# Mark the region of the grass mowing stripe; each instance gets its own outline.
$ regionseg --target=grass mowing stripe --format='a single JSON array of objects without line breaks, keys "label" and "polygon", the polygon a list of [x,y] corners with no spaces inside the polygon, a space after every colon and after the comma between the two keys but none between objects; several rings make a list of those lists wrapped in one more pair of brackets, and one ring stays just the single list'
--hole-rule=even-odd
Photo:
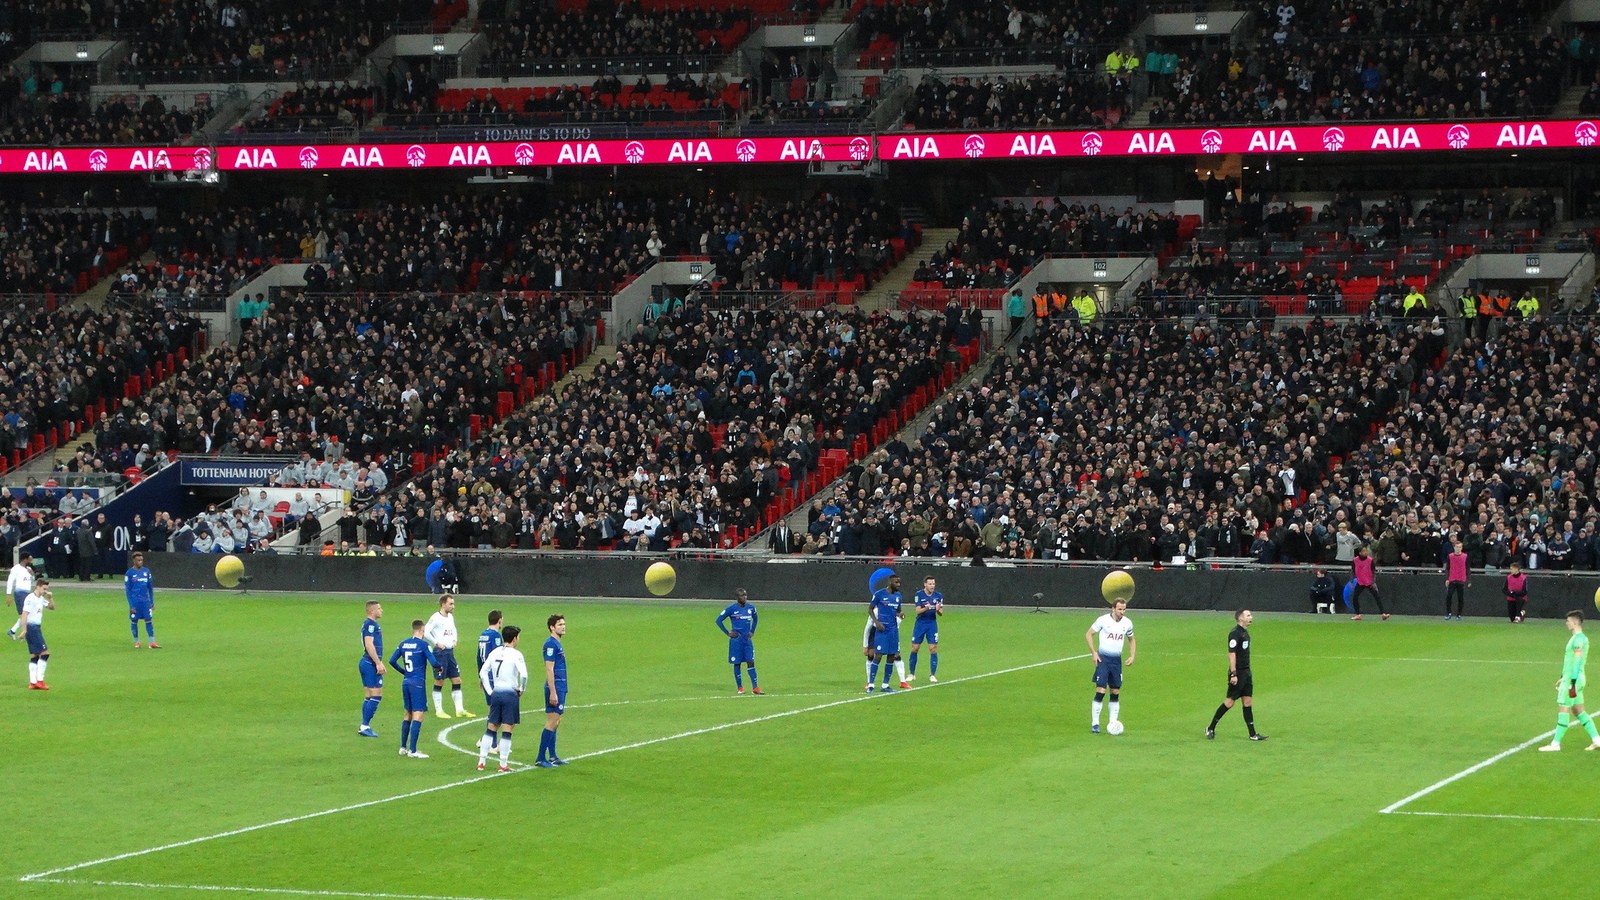
[{"label": "grass mowing stripe", "polygon": [[351,897],[369,900],[486,900],[486,898],[475,898],[444,895],[429,895],[402,893],[382,893],[303,889],[274,888],[220,885],[193,885],[104,880],[39,878],[34,880],[38,883],[108,887],[120,887],[163,890],[189,890],[207,892],[241,893],[311,897]]},{"label": "grass mowing stripe", "polygon": [[[885,695],[877,693],[865,694],[798,709],[779,712],[744,720],[680,732],[675,734],[581,754],[567,758],[569,762],[645,747],[689,737],[726,730],[744,725],[754,724],[865,701],[880,699]],[[1090,654],[1085,653],[1073,656],[1032,663],[991,672],[951,679],[918,690],[924,691],[1042,667],[1087,658]],[[896,694],[913,692],[908,690]]]},{"label": "grass mowing stripe", "polygon": [[1410,795],[1379,811],[1384,814],[1394,813],[1409,804],[1440,789],[1486,768],[1512,755],[1553,736],[1554,729],[1542,733],[1518,745],[1493,756]]},{"label": "grass mowing stripe", "polygon": [[[262,830],[422,796],[498,777],[503,773],[494,772],[392,796],[281,819],[145,849],[133,851],[22,876],[20,882],[38,881],[52,876]],[[883,697],[879,694],[865,694],[829,702],[645,740],[568,757],[570,762],[759,723]],[[1086,653],[1016,666],[990,672],[950,679],[918,690],[929,690],[1086,658],[1090,655]]]}]

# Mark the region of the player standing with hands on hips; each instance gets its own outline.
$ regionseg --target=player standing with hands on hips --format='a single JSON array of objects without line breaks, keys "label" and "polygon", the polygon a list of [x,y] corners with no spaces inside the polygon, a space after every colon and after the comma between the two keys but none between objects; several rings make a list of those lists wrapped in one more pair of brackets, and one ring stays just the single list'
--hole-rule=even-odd
[{"label": "player standing with hands on hips", "polygon": [[383,677],[386,671],[383,659],[383,644],[382,631],[378,621],[383,613],[380,601],[367,601],[365,605],[366,615],[361,631],[362,655],[358,664],[363,686],[362,723],[358,730],[358,735],[370,738],[379,737],[369,726],[382,700]]},{"label": "player standing with hands on hips", "polygon": [[[1099,720],[1106,694],[1111,693],[1108,727],[1119,722],[1121,689],[1124,664],[1132,665],[1136,651],[1133,624],[1125,614],[1127,602],[1118,599],[1113,605],[1110,613],[1101,615],[1085,634],[1095,664],[1094,681],[1096,690],[1092,704],[1091,733],[1100,734]],[[1124,660],[1124,643],[1127,651]]]},{"label": "player standing with hands on hips", "polygon": [[740,665],[745,665],[750,677],[752,693],[758,695],[763,694],[758,684],[754,660],[753,636],[758,624],[758,617],[755,607],[748,602],[748,593],[744,588],[736,589],[736,602],[725,608],[716,620],[716,624],[729,639],[729,661],[732,665],[737,694],[744,694]]},{"label": "player standing with hands on hips", "polygon": [[156,642],[153,625],[153,577],[151,572],[144,564],[144,553],[134,552],[130,560],[131,566],[125,574],[125,592],[129,610],[130,625],[135,649],[140,649],[139,622],[144,621],[150,649],[159,649],[160,645]]},{"label": "player standing with hands on hips", "polygon": [[1600,734],[1590,716],[1584,709],[1585,667],[1590,642],[1582,629],[1583,613],[1574,609],[1566,615],[1566,625],[1571,635],[1565,649],[1562,673],[1556,684],[1557,689],[1558,719],[1552,742],[1538,749],[1547,752],[1558,752],[1561,748],[1561,741],[1571,724],[1573,713],[1577,714],[1577,721],[1591,738],[1591,744],[1584,749],[1592,751],[1600,748]]},{"label": "player standing with hands on hips", "polygon": [[938,633],[938,620],[943,614],[943,596],[936,588],[936,578],[929,576],[924,578],[923,588],[914,595],[915,616],[907,682],[915,682],[920,648],[925,641],[930,645],[930,683],[937,683],[938,655],[939,640]]},{"label": "player standing with hands on hips", "polygon": [[1230,632],[1228,638],[1228,651],[1229,673],[1226,699],[1217,709],[1205,733],[1206,739],[1214,739],[1216,725],[1233,706],[1236,700],[1242,699],[1244,719],[1252,741],[1264,741],[1268,736],[1257,733],[1253,719],[1253,681],[1250,665],[1250,637],[1248,629],[1254,619],[1250,609],[1240,609],[1235,613],[1236,625]]}]

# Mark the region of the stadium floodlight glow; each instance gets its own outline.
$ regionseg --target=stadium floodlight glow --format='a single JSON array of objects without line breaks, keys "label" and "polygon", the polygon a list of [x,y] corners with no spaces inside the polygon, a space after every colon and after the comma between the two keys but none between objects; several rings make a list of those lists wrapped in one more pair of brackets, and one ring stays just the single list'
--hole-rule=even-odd
[{"label": "stadium floodlight glow", "polygon": [[432,43],[432,49],[434,53],[442,55],[446,52],[446,46],[443,38],[439,36],[434,36]]},{"label": "stadium floodlight glow", "polygon": [[83,43],[76,44],[75,55],[76,59],[81,60],[87,60],[89,57],[89,49],[87,44]]},{"label": "stadium floodlight glow", "polygon": [[803,27],[802,38],[804,43],[815,43],[817,39],[816,25],[806,25]]},{"label": "stadium floodlight glow", "polygon": [[1208,31],[1209,26],[1207,13],[1196,13],[1194,19],[1194,30],[1198,32]]}]

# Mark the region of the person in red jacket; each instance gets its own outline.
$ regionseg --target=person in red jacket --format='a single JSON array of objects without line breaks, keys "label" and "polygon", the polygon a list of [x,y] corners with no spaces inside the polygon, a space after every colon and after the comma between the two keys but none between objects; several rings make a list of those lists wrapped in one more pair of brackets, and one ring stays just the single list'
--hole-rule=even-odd
[{"label": "person in red jacket", "polygon": [[1521,623],[1525,618],[1528,592],[1527,587],[1527,576],[1522,571],[1521,563],[1514,560],[1511,564],[1510,572],[1505,579],[1504,592],[1508,605],[1508,616],[1511,623]]}]

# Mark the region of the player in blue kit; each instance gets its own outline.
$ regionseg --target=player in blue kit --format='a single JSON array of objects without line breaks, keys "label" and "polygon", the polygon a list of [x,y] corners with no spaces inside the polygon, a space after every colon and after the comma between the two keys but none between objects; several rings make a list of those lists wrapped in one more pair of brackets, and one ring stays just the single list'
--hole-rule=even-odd
[{"label": "player in blue kit", "polygon": [[[488,615],[488,627],[478,636],[477,655],[477,667],[480,672],[489,655],[497,648],[504,643],[501,632],[501,624],[503,616],[501,610],[491,610]],[[487,704],[489,698],[486,693],[485,699]]]},{"label": "player in blue kit", "polygon": [[566,658],[561,640],[566,630],[565,618],[560,614],[552,614],[547,621],[549,635],[542,649],[545,671],[545,701],[546,723],[542,733],[536,766],[544,769],[567,764],[556,755],[556,742],[557,732],[564,709],[568,686]]},{"label": "player in blue kit", "polygon": [[748,592],[741,588],[736,591],[736,602],[725,608],[715,621],[717,625],[729,639],[728,653],[738,694],[744,694],[740,665],[744,664],[748,670],[753,694],[763,694],[758,684],[754,660],[753,636],[758,624],[758,617],[755,607],[748,602]]},{"label": "player in blue kit", "polygon": [[930,645],[930,683],[937,683],[938,655],[938,620],[943,614],[943,596],[936,588],[936,579],[931,576],[924,578],[923,588],[914,595],[915,616],[907,682],[915,681],[920,648],[925,641]]},{"label": "player in blue kit", "polygon": [[382,631],[378,622],[383,612],[380,601],[368,601],[365,605],[366,617],[361,630],[362,655],[359,662],[359,669],[364,690],[364,698],[362,706],[362,723],[358,730],[360,736],[374,738],[379,736],[369,727],[382,699],[383,677],[386,671],[383,659],[383,644]]},{"label": "player in blue kit", "polygon": [[139,621],[144,621],[150,649],[159,649],[160,645],[156,642],[153,625],[153,577],[151,572],[144,564],[144,553],[135,551],[130,558],[131,566],[125,574],[125,593],[129,608],[129,618],[135,649],[142,648],[139,633]]},{"label": "player in blue kit", "polygon": [[909,683],[905,679],[904,664],[900,657],[899,640],[899,623],[903,616],[900,577],[896,575],[889,577],[887,586],[874,592],[871,610],[874,633],[874,657],[869,668],[868,693],[873,692],[880,665],[884,675],[882,693],[890,693],[894,690],[891,686],[889,662],[894,662],[898,668],[901,688],[909,688]]},{"label": "player in blue kit", "polygon": [[426,678],[430,667],[437,668],[438,662],[424,633],[425,622],[417,618],[412,624],[412,636],[399,643],[388,663],[402,671],[402,695],[405,713],[402,725],[400,755],[419,759],[428,758],[427,754],[417,751],[416,747],[425,713],[428,707]]}]

